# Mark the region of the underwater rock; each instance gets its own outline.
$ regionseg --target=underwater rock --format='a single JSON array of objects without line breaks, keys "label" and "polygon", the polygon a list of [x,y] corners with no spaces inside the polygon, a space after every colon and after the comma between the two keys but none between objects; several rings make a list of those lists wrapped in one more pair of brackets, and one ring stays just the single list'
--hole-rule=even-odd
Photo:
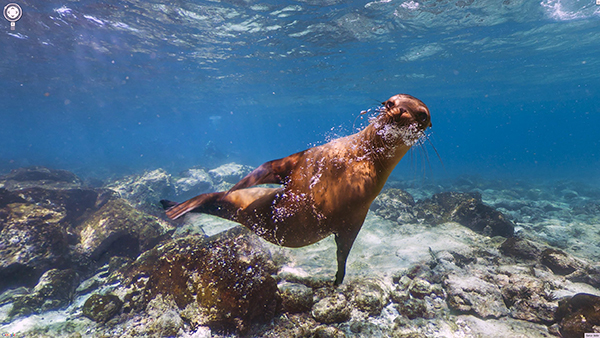
[{"label": "underwater rock", "polygon": [[121,256],[135,258],[142,252],[151,248],[159,242],[168,231],[173,230],[173,226],[167,222],[150,215],[141,212],[135,209],[122,199],[115,199],[108,202],[88,218],[81,226],[80,236],[81,240],[77,247],[78,252],[89,257],[94,260],[98,260],[104,255],[107,259],[113,256]]},{"label": "underwater rock", "polygon": [[33,286],[44,272],[51,268],[63,268],[68,266],[69,262],[67,235],[61,223],[66,216],[65,212],[58,212],[34,204],[14,203],[0,209],[0,292],[9,287],[20,286]]},{"label": "underwater rock", "polygon": [[277,303],[277,284],[271,276],[275,269],[267,253],[263,250],[259,239],[244,228],[236,227],[209,238],[198,236],[188,236],[171,241],[145,252],[134,262],[125,266],[111,276],[111,280],[120,280],[122,285],[120,290],[125,301],[125,311],[142,311],[149,302],[160,294],[164,297],[171,296],[186,320],[198,326],[205,325],[218,329],[236,329],[244,333],[251,323],[266,321],[273,317]]},{"label": "underwater rock", "polygon": [[159,201],[166,197],[175,195],[175,189],[172,180],[171,175],[163,169],[157,169],[152,171],[148,171],[140,175],[132,175],[112,182],[104,187],[113,190],[119,194],[119,196],[129,201],[135,207],[141,210],[152,213],[163,209],[159,205]]},{"label": "underwater rock", "polygon": [[556,314],[556,320],[559,324],[559,329],[563,338],[579,338],[584,336],[584,333],[600,333],[600,297],[595,295],[579,293],[570,298],[561,300]]},{"label": "underwater rock", "polygon": [[567,275],[572,273],[582,268],[583,268],[583,264],[579,262],[572,257],[566,253],[557,249],[549,248],[544,250],[541,254],[540,262],[552,270],[556,274],[563,275]]},{"label": "underwater rock", "polygon": [[390,301],[389,293],[381,281],[367,278],[353,281],[346,287],[350,290],[345,294],[349,294],[350,303],[359,310],[365,312],[370,316],[379,316],[382,310]]},{"label": "underwater rock", "polygon": [[497,318],[508,315],[509,312],[504,302],[500,289],[494,284],[488,282],[475,276],[460,276],[454,273],[449,274],[444,282],[444,286],[448,294],[447,301],[450,308],[465,313],[473,313],[482,318]]},{"label": "underwater rock", "polygon": [[326,297],[318,301],[313,307],[311,313],[314,318],[319,322],[327,324],[345,322],[350,318],[351,313],[351,309],[348,302],[343,294],[338,293],[333,296]]},{"label": "underwater rock", "polygon": [[28,203],[33,203],[46,208],[57,211],[67,213],[63,221],[67,227],[75,227],[90,215],[94,211],[101,207],[109,200],[116,198],[116,194],[112,190],[94,189],[72,189],[58,190],[39,188],[35,187],[22,190],[16,191],[19,195],[26,199]]},{"label": "underwater rock", "polygon": [[83,306],[82,311],[84,316],[96,322],[102,323],[106,322],[115,316],[121,310],[123,303],[116,295],[110,294],[105,295],[93,294],[86,301]]},{"label": "underwater rock", "polygon": [[83,181],[77,176],[69,171],[52,169],[40,166],[32,166],[34,167],[21,168],[12,170],[9,174],[0,177],[0,188],[4,188],[12,191],[35,187],[39,187],[47,189],[74,189],[79,188],[83,185]]},{"label": "underwater rock", "polygon": [[313,290],[302,284],[285,282],[278,285],[279,292],[282,299],[282,305],[283,311],[290,313],[308,312],[313,307]]},{"label": "underwater rock", "polygon": [[238,163],[231,163],[225,164],[213,169],[208,172],[210,176],[211,176],[215,183],[226,182],[226,183],[235,184],[251,172],[254,168],[250,166],[237,164]]},{"label": "underwater rock", "polygon": [[179,316],[177,305],[174,300],[172,295],[163,296],[161,293],[149,302],[145,312],[149,317],[148,324],[143,333],[150,336],[163,337],[175,337],[184,324],[183,319]]},{"label": "underwater rock", "polygon": [[289,314],[291,313],[284,313],[274,319],[268,328],[264,328],[259,332],[250,332],[247,336],[256,337],[292,337],[296,338],[307,337],[313,337],[315,329],[320,326],[309,314],[305,313]]},{"label": "underwater rock", "polygon": [[407,223],[416,220],[416,216],[414,208],[415,204],[414,198],[407,192],[400,189],[390,188],[378,195],[371,205],[370,209],[374,211],[379,216],[383,218],[401,223]]},{"label": "underwater rock", "polygon": [[74,270],[70,269],[60,270],[56,269],[52,269],[47,271],[40,277],[39,281],[30,294],[18,298],[14,301],[12,310],[9,315],[13,316],[28,315],[32,313],[40,313],[45,311],[58,309],[69,304],[73,300],[74,293],[79,281],[79,276]]},{"label": "underwater rock", "polygon": [[551,291],[547,289],[547,284],[539,279],[520,274],[512,274],[501,288],[502,295],[512,318],[524,320],[531,322],[549,325],[554,322],[554,314],[558,306]]},{"label": "underwater rock", "polygon": [[313,338],[345,338],[346,336],[343,331],[335,327],[331,326],[328,326],[322,325],[318,327],[314,330]]},{"label": "underwater rock", "polygon": [[408,290],[411,295],[412,296],[416,298],[422,299],[426,296],[430,295],[432,292],[432,285],[426,280],[422,278],[416,277],[412,282],[408,288]]},{"label": "underwater rock", "polygon": [[428,310],[426,302],[421,299],[407,298],[403,301],[398,303],[397,308],[398,312],[402,315],[410,319],[423,318],[431,318],[432,314]]},{"label": "underwater rock", "polygon": [[[190,198],[199,194],[209,192],[214,190],[213,186],[214,182],[209,174],[206,170],[199,168],[192,168],[181,173],[179,178],[176,179],[174,183],[176,192],[179,197],[183,199]],[[187,196],[188,192],[191,196]]]},{"label": "underwater rock", "polygon": [[540,258],[541,253],[541,249],[536,245],[532,242],[527,240],[514,237],[510,237],[505,240],[500,246],[500,250],[504,255],[530,260],[536,260]]},{"label": "underwater rock", "polygon": [[422,219],[426,222],[435,225],[450,221],[454,221],[476,232],[489,236],[498,236],[511,237],[514,233],[514,225],[502,213],[483,203],[479,193],[469,193],[443,192],[432,196],[431,198],[417,203],[416,207],[417,213],[417,218]]}]

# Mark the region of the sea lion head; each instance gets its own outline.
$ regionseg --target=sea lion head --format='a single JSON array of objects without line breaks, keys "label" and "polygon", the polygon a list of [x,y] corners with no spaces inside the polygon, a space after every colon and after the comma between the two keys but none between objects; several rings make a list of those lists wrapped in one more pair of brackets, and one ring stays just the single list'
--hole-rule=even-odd
[{"label": "sea lion head", "polygon": [[415,125],[418,131],[422,131],[432,126],[428,107],[420,100],[412,96],[405,94],[400,94],[393,96],[383,103],[382,104],[381,113],[377,119],[381,119],[384,124],[394,124],[399,127]]}]

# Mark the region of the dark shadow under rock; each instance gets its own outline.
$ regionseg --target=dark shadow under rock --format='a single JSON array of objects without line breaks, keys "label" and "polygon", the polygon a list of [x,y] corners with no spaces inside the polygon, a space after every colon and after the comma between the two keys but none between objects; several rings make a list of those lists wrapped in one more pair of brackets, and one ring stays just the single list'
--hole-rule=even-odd
[{"label": "dark shadow under rock", "polygon": [[159,294],[172,297],[185,320],[195,325],[207,325],[214,329],[236,329],[244,333],[251,323],[271,320],[277,308],[277,285],[271,274],[276,271],[266,251],[261,249],[260,240],[244,228],[237,227],[209,238],[190,236],[171,241],[146,252],[134,262],[125,266],[111,276],[113,280],[121,280],[125,295],[125,311],[140,311]]},{"label": "dark shadow under rock", "polygon": [[563,338],[579,338],[584,336],[584,333],[600,333],[600,297],[595,295],[579,293],[570,298],[559,301],[559,307],[556,313],[556,320],[559,324],[559,328]]},{"label": "dark shadow under rock", "polygon": [[484,204],[479,193],[469,193],[446,192],[433,195],[430,199],[418,202],[416,206],[417,217],[428,223],[435,225],[450,221],[456,222],[476,232],[489,236],[498,236],[511,237],[514,233],[514,225],[500,212],[489,206]]},{"label": "dark shadow under rock", "polygon": [[[26,203],[26,200],[21,197],[16,193],[10,191],[3,188],[0,188],[0,208],[4,208],[5,207],[9,204],[16,203]],[[2,226],[0,223],[0,230]]]}]

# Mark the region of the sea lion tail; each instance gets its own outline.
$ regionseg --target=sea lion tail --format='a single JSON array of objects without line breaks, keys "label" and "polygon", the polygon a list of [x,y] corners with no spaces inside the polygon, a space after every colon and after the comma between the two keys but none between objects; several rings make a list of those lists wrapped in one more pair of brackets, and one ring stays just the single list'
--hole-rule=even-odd
[{"label": "sea lion tail", "polygon": [[166,215],[170,218],[174,220],[184,215],[189,212],[206,212],[206,206],[212,205],[215,201],[219,199],[223,194],[222,192],[218,193],[214,193],[202,194],[184,202],[178,204],[178,203],[166,200],[159,201],[166,210]]}]

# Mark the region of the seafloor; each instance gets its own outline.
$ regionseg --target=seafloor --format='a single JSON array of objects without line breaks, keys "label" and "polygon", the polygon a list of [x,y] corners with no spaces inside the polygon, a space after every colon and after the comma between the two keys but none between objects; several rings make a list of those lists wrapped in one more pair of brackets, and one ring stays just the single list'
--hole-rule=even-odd
[{"label": "seafloor", "polygon": [[164,198],[181,201],[203,192],[225,190],[250,171],[250,167],[232,163],[212,169],[194,168],[173,175],[161,169],[108,180],[82,179],[69,172],[38,167],[16,169],[0,178],[0,332],[3,336],[30,337],[509,337],[582,337],[584,333],[600,332],[600,187],[569,181],[505,181],[466,177],[443,183],[391,181],[374,203],[350,255],[346,279],[340,287],[332,287],[335,264],[335,243],[330,237],[314,245],[297,249],[282,248],[268,243],[233,223],[198,213],[175,223],[165,218],[157,201]]}]

